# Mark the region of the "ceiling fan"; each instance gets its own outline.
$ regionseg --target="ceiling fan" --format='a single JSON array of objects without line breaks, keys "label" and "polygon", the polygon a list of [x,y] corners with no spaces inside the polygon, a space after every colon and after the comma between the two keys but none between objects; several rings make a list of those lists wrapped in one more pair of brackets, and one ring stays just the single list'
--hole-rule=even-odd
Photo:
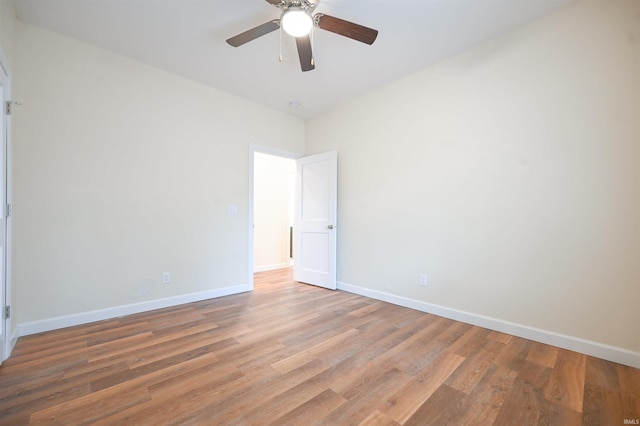
[{"label": "ceiling fan", "polygon": [[318,4],[319,0],[265,0],[270,4],[282,10],[280,18],[265,23],[226,40],[228,44],[234,47],[238,47],[244,44],[278,29],[282,26],[283,30],[295,38],[302,71],[309,71],[315,69],[310,36],[310,32],[313,26],[328,31],[371,45],[378,35],[378,31],[358,24],[320,13],[312,14]]}]

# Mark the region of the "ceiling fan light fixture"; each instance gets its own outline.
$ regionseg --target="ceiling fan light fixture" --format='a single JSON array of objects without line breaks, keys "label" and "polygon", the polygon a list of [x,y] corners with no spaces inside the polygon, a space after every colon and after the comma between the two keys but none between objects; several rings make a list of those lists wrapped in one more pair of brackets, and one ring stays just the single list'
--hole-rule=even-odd
[{"label": "ceiling fan light fixture", "polygon": [[285,32],[294,37],[301,37],[309,34],[313,25],[313,21],[311,17],[302,7],[296,6],[290,6],[282,13],[281,20],[281,25]]}]

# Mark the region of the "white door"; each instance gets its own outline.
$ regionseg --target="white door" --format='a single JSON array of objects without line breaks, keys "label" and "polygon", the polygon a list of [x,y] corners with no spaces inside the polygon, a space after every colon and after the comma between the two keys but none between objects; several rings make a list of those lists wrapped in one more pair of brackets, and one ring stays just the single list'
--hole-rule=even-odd
[{"label": "white door", "polygon": [[336,290],[336,264],[337,172],[337,153],[334,151],[297,159],[296,219],[294,225],[294,262],[294,280],[323,287]]}]

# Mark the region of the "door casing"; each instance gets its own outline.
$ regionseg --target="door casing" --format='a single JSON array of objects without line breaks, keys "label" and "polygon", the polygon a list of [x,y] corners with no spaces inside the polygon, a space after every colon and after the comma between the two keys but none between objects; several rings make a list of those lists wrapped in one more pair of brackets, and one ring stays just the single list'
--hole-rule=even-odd
[{"label": "door casing", "polygon": [[[0,344],[0,362],[8,358],[15,342],[12,338],[12,319],[15,315],[15,310],[12,306],[11,275],[11,217],[8,213],[7,206],[11,204],[11,164],[11,119],[6,110],[7,104],[11,99],[11,75],[8,63],[2,51],[0,49],[0,86],[2,86],[2,124],[1,128],[2,136],[0,146],[0,252],[0,296],[1,318],[0,323],[2,338]],[[4,311],[6,306],[10,306],[11,314],[9,318],[5,318]]]},{"label": "door casing", "polygon": [[[249,148],[249,189],[248,212],[248,259],[247,268],[248,274],[247,279],[249,290],[254,290],[254,273],[253,269],[254,259],[254,192],[254,157],[256,152],[297,160],[298,161],[305,158],[311,158],[317,156],[304,157],[300,154],[276,149],[259,145],[251,144]],[[315,282],[309,282],[309,284],[319,285],[332,289],[336,289],[336,250],[337,206],[334,202],[332,209],[331,225],[334,227],[331,231],[333,235],[332,246],[333,253],[329,255],[332,259],[332,283],[328,286]],[[336,166],[337,156],[337,152],[325,153],[332,155],[334,159],[334,167]],[[334,181],[330,184],[334,186],[334,190],[337,191],[337,182],[334,170]],[[298,257],[294,255],[295,265],[298,265]],[[298,242],[294,240],[294,247],[300,246]],[[296,197],[296,204],[299,204],[299,197]],[[299,234],[297,233],[294,228],[294,234]],[[293,228],[297,227],[296,223]],[[318,154],[321,156],[326,154]],[[300,206],[296,206],[296,210]],[[337,203],[337,196],[335,201]]]}]

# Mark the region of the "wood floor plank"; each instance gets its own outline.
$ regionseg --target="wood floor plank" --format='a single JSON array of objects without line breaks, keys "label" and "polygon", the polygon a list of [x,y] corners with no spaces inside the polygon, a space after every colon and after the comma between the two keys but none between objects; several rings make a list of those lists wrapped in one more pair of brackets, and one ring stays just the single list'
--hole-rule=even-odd
[{"label": "wood floor plank", "polygon": [[385,405],[382,410],[388,418],[392,419],[401,424],[405,423],[418,409],[447,379],[459,366],[465,360],[461,356],[447,352],[443,352],[418,373],[417,377],[395,393],[388,397]]},{"label": "wood floor plank", "polygon": [[17,378],[18,380],[26,374],[42,364],[42,358],[49,361],[49,366],[55,370],[59,370],[61,365],[68,364],[87,363],[87,357],[85,349],[86,345],[79,342],[70,346],[69,351],[65,352],[57,351],[53,354],[46,356],[32,358],[30,357],[23,362],[7,362],[7,365],[2,364],[0,377],[4,381],[13,378]]},{"label": "wood floor plank", "polygon": [[333,291],[294,282],[290,269],[255,274],[254,291],[127,316],[20,338],[10,359],[0,366],[0,425],[54,424],[77,425],[266,425],[306,424],[345,425],[415,425],[450,424],[481,425],[538,425],[617,424],[640,417],[640,370],[513,336],[340,291]]},{"label": "wood floor plank", "polygon": [[497,342],[500,343],[506,344],[510,342],[510,341],[513,336],[508,334],[496,331],[492,331],[487,335],[487,339],[489,339]]},{"label": "wood floor plank", "polygon": [[469,396],[446,385],[442,385],[437,390],[424,404],[423,403],[403,425],[408,426],[441,425],[453,425],[462,424],[453,420],[461,417],[466,409],[467,403]]},{"label": "wood floor plank", "polygon": [[[90,382],[92,391],[96,391],[108,388],[117,384],[129,382],[136,378],[144,377],[150,374],[159,372],[167,368],[171,368],[181,364],[189,360],[214,353],[216,347],[223,347],[235,344],[234,339],[227,339],[222,341],[214,343],[161,359],[151,363],[145,364],[114,374]],[[216,362],[213,358],[210,362]]]},{"label": "wood floor plank", "polygon": [[487,371],[472,393],[469,395],[467,408],[463,416],[459,419],[459,424],[493,424],[499,413],[506,397],[512,390],[513,383],[517,377],[517,372],[510,369],[504,366],[498,366],[492,365]]},{"label": "wood floor plank", "polygon": [[158,343],[153,345],[147,346],[139,350],[132,351],[128,361],[129,367],[133,369],[139,367],[194,350],[201,349],[205,347],[211,350],[235,345],[238,343],[232,338],[226,338],[210,331],[216,327],[195,327],[188,333],[184,332],[176,333],[170,338],[161,338],[157,339]]},{"label": "wood floor plank", "polygon": [[341,396],[330,389],[326,389],[280,417],[268,424],[275,426],[290,426],[312,424],[318,419],[323,417],[326,413],[334,410],[346,402],[346,399]]},{"label": "wood floor plank", "polygon": [[638,419],[640,423],[640,369],[635,369],[631,367],[617,364],[618,377],[618,381],[620,385],[620,390],[622,394],[622,403],[624,419],[633,420]]},{"label": "wood floor plank", "polygon": [[478,359],[474,357],[470,357],[465,359],[457,369],[447,378],[446,383],[450,387],[468,395],[473,391],[484,376],[491,365],[491,362],[483,359]]},{"label": "wood floor plank", "polygon": [[5,424],[5,419],[9,425],[13,423],[9,420],[13,417],[20,417],[24,414],[27,414],[27,418],[36,411],[57,406],[66,402],[73,401],[84,396],[91,394],[90,385],[87,383],[74,381],[63,383],[59,386],[38,388],[33,391],[26,394],[21,394],[13,395],[4,402],[0,412],[0,424]]},{"label": "wood floor plank", "polygon": [[548,345],[540,343],[536,343],[532,345],[530,350],[526,358],[527,361],[533,362],[551,368],[553,368],[555,365],[558,352],[558,348]]},{"label": "wood floor plank", "polygon": [[[430,316],[416,319],[412,324],[411,333],[407,335],[397,334],[404,337],[396,345],[381,353],[377,353],[375,358],[368,358],[365,364],[360,367],[368,372],[354,378],[350,383],[348,388],[334,388],[337,392],[348,396],[356,393],[363,383],[368,380],[374,380],[379,375],[393,368],[397,368],[415,375],[424,364],[437,357],[446,348],[438,341],[437,337],[442,335],[451,327],[451,323],[447,321],[441,321]],[[416,350],[415,356],[407,357],[406,354]],[[387,345],[381,348],[387,349]]]},{"label": "wood floor plank", "polygon": [[186,389],[178,388],[169,393],[166,388],[161,397],[152,394],[152,400],[131,408],[101,419],[99,424],[186,424],[185,419],[204,407],[215,410],[225,405],[229,399],[228,394],[233,393],[240,389],[245,389],[251,384],[251,379],[243,375],[238,376],[236,372],[229,372],[225,374],[219,374],[203,383],[199,382],[197,387],[191,389],[192,383],[188,383]]},{"label": "wood floor plank", "polygon": [[203,401],[224,390],[228,390],[231,385],[248,379],[239,371],[229,366],[222,368],[216,368],[209,358],[203,357],[190,361],[190,365],[182,365],[183,372],[178,375],[169,376],[153,385],[149,386],[151,399],[135,406],[120,411],[104,417],[94,424],[99,425],[114,425],[147,424],[158,422],[165,424],[181,414],[187,416],[193,409],[201,406]]},{"label": "wood floor plank", "polygon": [[[525,382],[534,388],[546,390],[550,384],[551,377],[554,372],[551,368],[535,363],[527,361],[521,364],[521,368],[518,369],[518,379]],[[544,396],[545,392],[542,392],[542,396]]]},{"label": "wood floor plank", "polygon": [[583,408],[585,381],[586,356],[575,352],[567,351],[563,350],[558,353],[557,359],[545,392],[545,397],[550,400],[558,403],[578,412],[582,412]]},{"label": "wood floor plank", "polygon": [[60,376],[56,375],[51,379],[43,380],[39,380],[35,386],[33,381],[28,381],[25,386],[9,388],[8,395],[0,399],[0,412],[5,413],[19,410],[23,410],[30,405],[41,407],[50,406],[65,400],[73,399],[91,392],[90,380],[99,380],[128,370],[127,366],[121,363],[115,364],[105,365],[101,368],[86,370],[84,374],[79,374],[67,377],[63,375]]},{"label": "wood floor plank", "polygon": [[[263,402],[248,408],[242,418],[250,424],[255,424],[270,423],[294,411],[299,407],[308,403],[309,396],[320,394],[328,389],[321,385],[320,382],[312,380],[317,375],[327,370],[327,365],[318,360],[314,360],[300,368],[300,372],[304,374],[305,380],[299,380],[302,376],[298,375],[295,381],[291,381],[287,387],[282,387],[276,388],[272,394]],[[289,372],[286,376],[292,376]],[[331,404],[337,406],[341,404]]]},{"label": "wood floor plank", "polygon": [[166,375],[160,380],[148,387],[154,402],[160,402],[165,401],[198,389],[201,391],[206,388],[214,388],[223,384],[227,384],[246,376],[232,364],[221,364],[217,362],[217,357],[214,353],[208,355],[190,360],[181,364],[179,374]]},{"label": "wood floor plank", "polygon": [[85,425],[90,424],[103,417],[149,400],[150,396],[144,384],[139,384],[135,386],[125,383],[100,391],[91,393],[70,401],[37,412],[31,415],[29,424],[34,426],[41,425]]},{"label": "wood floor plank", "polygon": [[545,398],[543,394],[537,391],[536,387],[519,378],[515,380],[512,388],[508,393],[497,417],[494,423],[498,425],[532,425],[577,426],[581,425],[581,414]]},{"label": "wood floor plank", "polygon": [[94,346],[88,351],[88,359],[91,363],[102,359],[112,357],[121,354],[130,352],[133,349],[144,348],[157,342],[152,332],[148,331],[148,332],[138,334],[131,336],[125,337],[119,340],[114,340]]},{"label": "wood floor plank", "polygon": [[350,329],[327,340],[320,344],[304,350],[284,359],[272,364],[272,367],[284,374],[307,363],[315,358],[318,353],[328,349],[331,350],[338,346],[342,345],[347,341],[353,339],[358,333],[358,331],[354,329]]},{"label": "wood floor plank", "polygon": [[382,308],[386,306],[388,306],[388,304],[383,302],[378,302],[374,303],[371,303],[364,306],[349,313],[349,315],[356,317],[358,317],[369,314],[370,313]]},{"label": "wood floor plank", "polygon": [[102,344],[116,340],[120,340],[124,338],[148,332],[151,328],[149,323],[145,321],[141,321],[132,323],[119,325],[107,330],[102,330],[98,332],[92,333],[89,335],[85,336],[85,340],[88,347]]},{"label": "wood floor plank", "polygon": [[71,344],[78,340],[85,341],[92,334],[111,330],[111,329],[120,325],[120,319],[112,319],[94,323],[71,327],[25,336],[20,338],[20,345],[16,345],[10,359],[6,361],[3,365],[7,362],[17,361],[20,356],[23,352],[32,353],[46,347],[58,347],[60,342],[63,341]]},{"label": "wood floor plank", "polygon": [[481,327],[473,326],[460,338],[449,346],[447,349],[450,352],[455,353],[464,357],[468,357],[474,353],[480,351],[486,345],[490,343],[487,337],[490,332],[490,330]]},{"label": "wood floor plank", "polygon": [[[309,394],[316,394],[322,391],[320,387],[308,381],[326,368],[321,362],[314,360],[283,375],[275,370],[268,376],[259,381],[257,387],[255,380],[250,380],[227,391],[222,399],[218,398],[216,402],[190,412],[186,417],[176,419],[177,424],[193,425],[206,424],[225,424],[236,422],[243,424],[251,424],[246,421],[246,417],[253,414],[262,416],[265,423],[280,416],[289,411],[295,406],[304,403]],[[256,410],[257,401],[262,401],[266,410]],[[302,393],[299,388],[303,383],[308,388]],[[265,400],[278,403],[276,404],[265,404]]]},{"label": "wood floor plank", "polygon": [[390,419],[378,410],[375,410],[366,418],[357,425],[360,426],[396,426],[401,425],[395,421]]},{"label": "wood floor plank", "polygon": [[395,393],[414,379],[413,377],[395,368],[388,371],[375,380],[366,384],[362,390],[350,398],[343,404],[324,417],[321,424],[331,425],[358,424],[368,417],[369,414],[377,408],[385,405],[389,392]]},{"label": "wood floor plank", "polygon": [[513,370],[519,370],[525,363],[531,347],[534,342],[514,336],[508,343],[504,344],[501,351],[495,358],[495,364],[503,365]]},{"label": "wood floor plank", "polygon": [[9,374],[12,372],[17,372],[30,369],[34,365],[38,365],[41,359],[53,357],[59,354],[59,358],[67,358],[70,351],[79,351],[84,349],[88,346],[86,340],[80,339],[73,342],[68,342],[65,346],[58,345],[50,347],[46,347],[39,348],[31,353],[23,353],[20,357],[12,358],[5,363],[3,363],[4,373]]},{"label": "wood floor plank", "polygon": [[621,424],[626,419],[624,411],[624,398],[620,398],[619,395],[621,390],[616,365],[603,360],[588,356],[586,357],[584,393],[584,402],[586,405],[584,408],[582,421],[584,425]]}]

